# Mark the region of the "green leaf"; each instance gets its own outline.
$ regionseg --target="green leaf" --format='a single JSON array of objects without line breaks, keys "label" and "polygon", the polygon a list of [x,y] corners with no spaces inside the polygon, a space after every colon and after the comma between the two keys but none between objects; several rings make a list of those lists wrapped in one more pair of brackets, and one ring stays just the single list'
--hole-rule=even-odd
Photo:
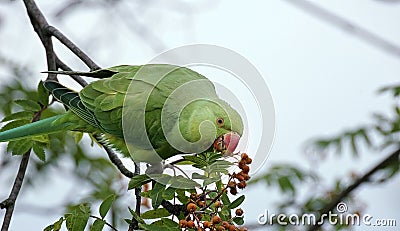
[{"label": "green leaf", "polygon": [[178,223],[175,222],[170,219],[165,218],[161,218],[161,219],[150,224],[139,224],[139,228],[150,231],[180,231],[181,229],[179,227]]},{"label": "green leaf", "polygon": [[288,176],[283,176],[278,179],[278,183],[282,192],[289,192],[294,193],[295,191],[295,189],[293,185]]},{"label": "green leaf", "polygon": [[209,177],[207,177],[196,172],[193,173],[191,178],[194,179],[199,179],[204,180],[208,178]]},{"label": "green leaf", "polygon": [[215,160],[209,167],[209,172],[212,173],[222,173],[227,174],[228,172],[228,168],[232,166],[234,164],[230,162],[225,160]]},{"label": "green leaf", "polygon": [[235,224],[239,225],[243,225],[244,223],[244,218],[242,217],[235,217],[232,219]]},{"label": "green leaf", "polygon": [[54,224],[50,224],[52,225],[47,225],[49,226],[45,227],[43,231],[53,231],[54,229]]},{"label": "green leaf", "polygon": [[129,211],[133,217],[135,219],[140,223],[145,223],[143,219],[134,211],[129,207],[128,206]]},{"label": "green leaf", "polygon": [[11,150],[12,154],[13,155],[22,155],[29,151],[32,147],[33,146],[33,142],[31,139],[27,138],[26,139],[22,139],[14,141],[10,141],[7,147],[7,151],[10,152]]},{"label": "green leaf", "polygon": [[4,131],[12,129],[18,127],[25,125],[31,122],[29,121],[31,120],[21,119],[19,120],[15,120],[8,123],[1,128],[0,131]]},{"label": "green leaf", "polygon": [[176,189],[177,188],[169,187],[164,191],[163,190],[162,197],[166,200],[172,200],[174,198]]},{"label": "green leaf", "polygon": [[229,197],[227,195],[226,190],[221,196],[222,204],[223,202],[224,206],[229,206],[231,203]]},{"label": "green leaf", "polygon": [[135,189],[133,188],[138,188],[147,183],[151,181],[151,178],[146,174],[142,174],[140,175],[139,175],[132,177],[130,181],[128,186],[128,190]]},{"label": "green leaf", "polygon": [[232,202],[228,207],[229,209],[233,209],[236,208],[242,204],[245,198],[245,196],[243,195],[241,196]]},{"label": "green leaf", "polygon": [[208,178],[203,181],[203,186],[206,186],[216,182],[220,181],[221,177],[221,175],[217,175],[219,176],[213,177]]},{"label": "green leaf", "polygon": [[102,231],[104,226],[106,223],[105,221],[100,219],[96,219],[91,227],[90,226],[90,231]]},{"label": "green leaf", "polygon": [[84,231],[85,228],[87,224],[90,214],[90,208],[88,204],[80,204],[80,205],[72,207],[71,209],[71,213],[65,214],[67,230],[72,231]]},{"label": "green leaf", "polygon": [[219,212],[218,213],[221,219],[224,220],[229,220],[231,217],[231,213],[228,207],[223,207],[221,211]]},{"label": "green leaf", "polygon": [[61,228],[62,224],[64,220],[64,219],[62,216],[59,220],[48,226],[43,230],[46,231],[59,231]]},{"label": "green leaf", "polygon": [[33,112],[25,111],[20,111],[15,113],[14,113],[7,116],[3,118],[2,122],[5,122],[13,120],[18,120],[22,119],[27,120],[31,120],[33,116],[34,113]]},{"label": "green leaf", "polygon": [[58,221],[54,223],[54,227],[53,229],[54,231],[58,231],[61,230],[62,225],[64,221],[64,219],[62,216]]},{"label": "green leaf", "polygon": [[44,150],[43,146],[39,144],[36,142],[34,142],[33,145],[33,150],[36,155],[40,160],[44,162],[46,159],[45,151]]},{"label": "green leaf", "polygon": [[180,202],[184,204],[188,203],[189,199],[188,195],[187,197],[185,193],[186,191],[182,189],[178,189],[176,190],[177,198]]},{"label": "green leaf", "polygon": [[111,194],[102,202],[99,208],[99,212],[101,217],[104,219],[106,215],[110,209],[112,205],[116,198],[116,196],[115,194]]},{"label": "green leaf", "polygon": [[49,143],[49,139],[48,135],[39,135],[31,137],[32,140],[40,143],[45,143],[45,144]]},{"label": "green leaf", "polygon": [[171,187],[175,188],[188,189],[192,189],[196,187],[200,187],[200,184],[190,179],[186,178],[182,176],[175,176],[177,177],[172,177],[169,182],[170,186]]},{"label": "green leaf", "polygon": [[174,177],[170,175],[166,174],[151,174],[149,177],[157,182],[162,184],[164,185],[168,185],[171,179],[175,178]]},{"label": "green leaf", "polygon": [[358,150],[356,142],[356,136],[355,134],[351,136],[351,144],[352,150],[354,155],[357,156],[358,154]]},{"label": "green leaf", "polygon": [[156,208],[158,209],[149,210],[145,212],[141,215],[141,218],[146,219],[155,219],[170,216],[171,214],[166,210],[168,209],[162,208]]},{"label": "green leaf", "polygon": [[40,81],[37,88],[38,98],[38,100],[43,106],[47,106],[49,102],[49,93],[45,87],[44,88],[43,81]]},{"label": "green leaf", "polygon": [[165,189],[165,185],[161,184],[157,182],[154,186],[152,190],[150,190],[149,196],[152,201],[152,207],[155,209],[159,207],[160,206],[163,199],[162,195]]},{"label": "green leaf", "polygon": [[198,156],[193,156],[187,155],[189,156],[184,156],[184,158],[185,160],[193,162],[195,167],[200,168],[202,168],[208,165],[206,161]]},{"label": "green leaf", "polygon": [[32,100],[27,100],[23,99],[25,100],[15,100],[14,102],[23,108],[24,110],[29,111],[36,112],[41,110],[41,106],[36,102]]}]

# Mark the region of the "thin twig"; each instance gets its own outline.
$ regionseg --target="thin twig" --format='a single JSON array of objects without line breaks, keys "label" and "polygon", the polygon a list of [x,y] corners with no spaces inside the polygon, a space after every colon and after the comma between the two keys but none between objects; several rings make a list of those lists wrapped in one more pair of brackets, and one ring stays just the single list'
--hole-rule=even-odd
[{"label": "thin twig", "polygon": [[[31,21],[31,23],[35,31],[38,35],[45,49],[47,62],[48,70],[56,70],[57,68],[55,55],[51,38],[46,32],[45,28],[49,26],[47,21],[33,0],[24,0],[24,4],[25,4],[28,15]],[[51,73],[50,72],[47,79],[52,80],[56,80],[56,75]]]},{"label": "thin twig", "polygon": [[288,2],[296,6],[310,14],[339,28],[363,40],[373,46],[385,51],[386,52],[394,55],[400,58],[400,47],[377,34],[372,32],[365,28],[359,25],[333,13],[309,1],[303,0],[285,0]]},{"label": "thin twig", "polygon": [[8,198],[2,202],[0,204],[0,208],[2,209],[6,209],[6,213],[4,217],[2,226],[1,231],[8,231],[14,209],[15,203],[21,188],[25,174],[29,160],[31,150],[28,150],[22,157],[17,175],[14,182],[11,192]]},{"label": "thin twig", "polygon": [[[77,75],[69,75],[71,78],[83,87],[87,86],[88,84],[83,78]],[[63,70],[64,71],[72,71],[72,69],[67,65],[63,62],[56,56],[56,60],[57,66]]]},{"label": "thin twig", "polygon": [[[104,141],[100,135],[93,134],[95,135],[93,135],[97,142],[101,144],[107,153],[109,158],[111,161],[118,169],[122,174],[129,178],[131,178],[136,175],[130,171],[124,166],[122,162],[119,158],[117,154],[109,147],[108,146],[106,142],[104,142]],[[135,170],[136,172],[136,169]]]},{"label": "thin twig", "polygon": [[[141,202],[141,187],[137,187],[139,188],[135,188],[136,203],[135,208],[135,213],[139,216],[140,216]],[[130,224],[128,230],[129,231],[137,230],[139,227],[138,222],[133,216]],[[135,169],[134,174],[135,176],[140,175],[140,163],[135,162]]]},{"label": "thin twig", "polygon": [[93,71],[93,70],[97,70],[101,68],[85,53],[70,40],[62,33],[56,28],[52,26],[47,26],[46,28],[49,33],[55,37],[70,50]]},{"label": "thin twig", "polygon": [[[398,150],[397,150],[391,154],[386,158],[371,169],[361,177],[357,179],[354,183],[349,186],[339,194],[332,200],[323,208],[319,211],[319,217],[315,220],[320,221],[323,214],[326,214],[333,210],[337,205],[340,202],[345,198],[353,191],[357,188],[364,183],[368,182],[371,178],[371,176],[377,172],[378,171],[383,169],[392,164],[397,162],[398,165],[399,163],[400,149]],[[314,231],[318,229],[321,225],[322,222],[317,222],[317,223],[309,228],[308,231]]]},{"label": "thin twig", "polygon": [[107,226],[109,226],[112,230],[117,231],[119,231],[109,223],[102,219],[102,218],[92,215],[89,216],[92,218],[94,218],[99,220],[103,220]]}]

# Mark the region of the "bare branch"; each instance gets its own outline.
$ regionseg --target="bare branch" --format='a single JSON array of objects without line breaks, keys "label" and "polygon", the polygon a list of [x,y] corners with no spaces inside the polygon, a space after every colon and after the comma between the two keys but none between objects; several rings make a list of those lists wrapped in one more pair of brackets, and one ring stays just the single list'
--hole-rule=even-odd
[{"label": "bare branch", "polygon": [[[73,43],[64,35],[58,30],[52,26],[50,26],[42,13],[37,6],[34,0],[24,0],[25,5],[30,19],[35,31],[38,35],[46,51],[46,56],[48,64],[48,70],[56,70],[57,66],[56,55],[54,51],[51,36],[55,37],[75,54],[79,58],[92,70],[100,69],[100,67],[92,60],[79,48]],[[49,74],[48,79],[56,79],[56,74]]]},{"label": "bare branch", "polygon": [[[135,213],[139,216],[140,216],[141,202],[141,187],[137,187],[139,188],[135,188],[136,203],[135,208]],[[128,231],[131,231],[136,230],[139,228],[138,221],[133,217],[129,226]],[[135,169],[134,176],[136,176],[140,174],[140,163],[135,162]]]},{"label": "bare branch", "polygon": [[372,32],[367,29],[329,11],[311,2],[304,0],[285,0],[288,2],[296,6],[310,14],[347,32],[363,40],[371,45],[376,47],[386,52],[396,56],[400,58],[400,47],[397,45],[387,40],[379,35]]},{"label": "bare branch", "polygon": [[[87,86],[88,84],[83,78],[77,75],[69,75],[69,76],[83,87]],[[56,62],[58,67],[65,71],[72,71],[72,69],[58,58],[57,56],[56,58]]]},{"label": "bare branch", "polygon": [[[31,21],[31,23],[35,31],[38,35],[45,49],[46,53],[46,57],[48,68],[48,70],[56,70],[57,68],[55,55],[51,38],[46,32],[46,28],[49,26],[45,18],[41,12],[38,8],[36,4],[33,0],[24,0],[24,3],[26,7],[28,15]],[[48,79],[55,80],[56,80],[56,75],[51,73],[48,75]]]},{"label": "bare branch", "polygon": [[[360,186],[364,183],[370,181],[372,175],[376,173],[377,171],[381,170],[394,163],[400,164],[399,163],[400,149],[398,150],[397,150],[391,154],[386,158],[371,169],[361,177],[357,179],[354,183],[349,186],[338,195],[323,208],[318,212],[320,213],[319,217],[315,220],[320,221],[321,219],[322,214],[326,214],[333,210],[339,202],[340,202],[345,198],[350,195],[350,193]],[[318,223],[308,229],[309,231],[313,231],[318,230],[318,229],[321,225],[322,222],[317,222]]]},{"label": "bare branch", "polygon": [[[0,204],[0,208],[2,209],[6,209],[6,213],[4,217],[2,226],[1,231],[6,231],[10,228],[9,227],[13,213],[15,204],[21,188],[25,175],[30,156],[31,150],[30,148],[22,157],[17,175],[14,181],[14,183],[8,198],[2,202]],[[40,120],[41,113],[43,112],[44,108],[43,108],[33,116],[32,122],[36,122],[36,121]]]},{"label": "bare branch", "polygon": [[8,231],[14,209],[14,207],[15,203],[20,191],[26,171],[29,160],[31,150],[27,151],[22,157],[17,175],[14,182],[11,192],[8,198],[2,202],[0,204],[0,208],[2,209],[6,209],[6,214],[5,214],[2,226],[1,231]]},{"label": "bare branch", "polygon": [[49,26],[45,29],[55,37],[63,44],[68,48],[89,67],[92,71],[95,70],[100,69],[100,67],[91,59],[79,48],[70,40],[56,28],[52,26]]}]

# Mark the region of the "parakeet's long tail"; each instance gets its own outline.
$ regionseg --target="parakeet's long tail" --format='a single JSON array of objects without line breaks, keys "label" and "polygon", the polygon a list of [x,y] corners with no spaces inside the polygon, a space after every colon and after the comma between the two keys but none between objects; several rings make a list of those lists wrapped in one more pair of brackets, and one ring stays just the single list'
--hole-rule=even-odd
[{"label": "parakeet's long tail", "polygon": [[59,115],[48,118],[32,123],[1,132],[0,133],[0,142],[3,142],[7,141],[16,140],[33,136],[48,134],[64,130],[69,126],[69,123],[58,123],[54,124],[53,122],[61,118],[67,114],[62,114],[60,115]]}]

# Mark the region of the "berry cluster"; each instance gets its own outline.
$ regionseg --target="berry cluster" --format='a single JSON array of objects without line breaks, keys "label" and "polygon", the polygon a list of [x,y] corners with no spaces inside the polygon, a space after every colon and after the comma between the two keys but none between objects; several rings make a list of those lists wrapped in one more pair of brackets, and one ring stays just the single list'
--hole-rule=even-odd
[{"label": "berry cluster", "polygon": [[[221,196],[229,190],[230,194],[235,195],[238,193],[237,189],[244,189],[247,185],[246,181],[250,179],[249,173],[250,169],[249,164],[251,164],[252,160],[246,153],[242,153],[240,161],[238,161],[238,166],[241,171],[238,173],[231,174],[228,182],[220,194],[219,194],[214,198],[209,198],[206,193],[192,193],[190,196],[190,202],[186,205],[187,214],[185,218],[179,221],[180,227],[185,230],[212,231],[247,231],[247,228],[243,227],[238,227],[233,224],[233,220],[229,215],[230,219],[222,220],[218,214],[224,206],[221,200]],[[235,210],[235,217],[243,217],[243,210],[239,208]],[[207,200],[212,200],[208,204]]]},{"label": "berry cluster", "polygon": [[243,153],[239,162],[238,163],[238,167],[242,170],[238,173],[234,173],[231,175],[231,179],[228,183],[228,185],[227,185],[230,190],[231,195],[236,195],[237,193],[237,188],[242,189],[244,189],[247,185],[246,181],[247,181],[251,178],[248,174],[250,170],[250,168],[248,165],[252,163],[252,159],[245,153]]}]

